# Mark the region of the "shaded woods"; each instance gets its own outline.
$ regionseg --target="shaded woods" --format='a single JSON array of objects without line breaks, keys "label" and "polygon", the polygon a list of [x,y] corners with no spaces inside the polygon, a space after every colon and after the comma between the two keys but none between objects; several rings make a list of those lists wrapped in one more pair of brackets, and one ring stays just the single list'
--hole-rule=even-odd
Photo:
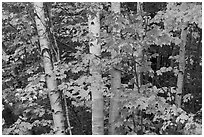
[{"label": "shaded woods", "polygon": [[86,3],[74,2],[54,3],[41,2],[37,3],[3,2],[2,7],[2,120],[2,134],[7,135],[41,135],[45,134],[54,135],[198,135],[202,133],[202,65],[201,61],[202,55],[202,3],[183,3],[125,2],[96,2]]}]

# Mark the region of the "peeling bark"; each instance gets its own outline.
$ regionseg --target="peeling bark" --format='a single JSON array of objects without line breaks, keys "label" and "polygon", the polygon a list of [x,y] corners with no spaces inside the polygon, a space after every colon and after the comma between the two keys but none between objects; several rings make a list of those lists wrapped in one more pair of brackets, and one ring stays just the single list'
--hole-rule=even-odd
[{"label": "peeling bark", "polygon": [[182,93],[184,81],[185,64],[185,48],[187,40],[187,26],[189,26],[185,23],[182,27],[181,34],[181,41],[179,53],[179,71],[177,81],[177,91],[175,99],[175,104],[178,106],[176,107],[181,107],[182,99]]},{"label": "peeling bark", "polygon": [[92,92],[91,90],[92,96],[92,135],[103,135],[104,133],[104,115],[103,110],[104,106],[103,97],[103,93],[100,87],[101,85],[101,80],[102,78],[100,68],[100,60],[101,59],[97,58],[101,56],[101,46],[98,42],[98,41],[100,34],[100,23],[99,12],[97,12],[95,17],[90,15],[89,14],[88,19],[89,32],[92,36],[92,37],[89,42],[89,48],[90,52],[94,57],[90,65],[90,72],[94,78],[94,80],[92,83]]},{"label": "peeling bark", "polygon": [[[115,128],[116,128],[115,123],[117,118],[119,114],[119,103],[118,105],[119,101],[121,85],[121,72],[113,67],[111,71],[111,93],[114,95],[110,98],[110,102],[109,117],[109,123],[110,127],[109,130],[109,134],[112,135],[117,134]],[[120,3],[118,2],[112,2],[111,5],[111,10],[115,13],[119,13],[120,15]],[[119,31],[118,33],[120,33]]]},{"label": "peeling bark", "polygon": [[60,100],[60,94],[57,90],[57,84],[53,70],[52,58],[50,52],[51,54],[49,47],[49,41],[48,34],[46,31],[45,15],[43,7],[43,2],[37,2],[35,3],[34,4],[35,11],[36,13],[35,20],[37,28],[39,39],[41,49],[41,53],[43,57],[44,67],[44,69],[46,77],[46,82],[48,90],[49,97],[52,110],[52,114],[54,123],[54,130],[56,135],[65,135],[65,128],[64,121],[65,119],[63,115],[63,111],[62,106]]},{"label": "peeling bark", "polygon": [[[135,64],[136,66],[137,74],[137,76],[136,80],[137,78],[137,83],[138,89],[139,89],[142,83],[142,79],[141,66],[140,68],[139,64]],[[138,62],[141,64],[142,64],[143,50],[142,46],[141,45],[137,45],[139,46],[138,49],[138,53],[137,58],[139,58],[135,61]],[[142,6],[143,6],[141,2],[137,2],[137,14],[141,15],[143,13],[143,9]]]}]

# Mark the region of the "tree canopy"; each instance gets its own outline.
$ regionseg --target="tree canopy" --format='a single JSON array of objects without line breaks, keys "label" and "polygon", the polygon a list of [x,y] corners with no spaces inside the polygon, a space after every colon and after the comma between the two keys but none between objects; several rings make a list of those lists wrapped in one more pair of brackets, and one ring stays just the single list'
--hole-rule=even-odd
[{"label": "tree canopy", "polygon": [[139,135],[193,135],[202,134],[202,3],[198,2],[124,2],[117,3],[105,2],[43,2],[39,3],[25,2],[2,2],[2,109],[2,131],[4,135],[17,135],[68,134],[79,135],[102,134]]}]

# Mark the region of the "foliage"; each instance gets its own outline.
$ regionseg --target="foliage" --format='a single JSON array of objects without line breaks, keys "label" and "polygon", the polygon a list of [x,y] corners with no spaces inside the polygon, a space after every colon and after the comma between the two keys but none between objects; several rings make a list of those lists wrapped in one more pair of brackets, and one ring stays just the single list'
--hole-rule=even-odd
[{"label": "foliage", "polygon": [[[104,110],[105,116],[105,130],[108,129],[107,119],[111,94],[110,89],[110,81],[111,77],[109,72],[112,67],[115,67],[122,72],[122,91],[119,102],[120,108],[120,114],[116,122],[118,134],[163,134],[167,135],[172,134],[181,134],[190,135],[201,134],[202,124],[202,119],[201,115],[202,107],[201,99],[202,89],[201,65],[202,51],[202,24],[201,3],[162,3],[164,4],[153,3],[157,8],[151,8],[151,4],[144,3],[144,11],[138,14],[134,4],[122,3],[121,15],[110,11],[110,3],[100,3],[99,6],[94,6],[95,3],[79,3],[75,2],[65,3],[60,3],[56,2],[51,4],[51,19],[53,24],[51,31],[56,39],[60,52],[60,62],[53,62],[53,68],[58,84],[58,91],[66,97],[73,134],[91,134],[91,91],[97,86],[104,95],[105,106]],[[51,109],[48,98],[46,82],[34,19],[33,7],[32,3],[2,3],[2,48],[4,52],[2,77],[3,121],[3,134],[8,134],[13,135],[20,134],[53,134]],[[188,31],[187,40],[189,44],[186,45],[186,66],[182,108],[177,108],[174,103],[176,94],[176,79],[179,71],[178,67],[179,53],[179,45],[182,41],[180,34],[182,25],[188,21]],[[93,14],[93,10],[99,10],[101,18],[101,32],[99,40],[102,47],[100,57],[89,54],[88,42],[91,37],[88,32],[87,14]],[[89,69],[91,60],[101,68],[102,79],[100,79],[101,85],[96,85],[95,81],[98,77],[90,74]],[[137,84],[137,73],[142,73],[143,81],[140,87]],[[134,68],[136,64],[140,66],[138,71]],[[155,9],[161,10],[156,12]]]}]

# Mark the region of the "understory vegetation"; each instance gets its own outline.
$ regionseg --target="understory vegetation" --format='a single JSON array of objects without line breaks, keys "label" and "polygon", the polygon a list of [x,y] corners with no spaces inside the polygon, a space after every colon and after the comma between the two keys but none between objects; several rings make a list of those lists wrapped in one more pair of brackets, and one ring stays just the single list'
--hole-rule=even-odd
[{"label": "understory vegetation", "polygon": [[25,2],[2,2],[2,9],[2,131],[3,135],[40,135],[44,134],[55,135],[149,135],[202,135],[202,3],[194,2],[172,2],[168,3],[164,2],[157,3],[151,2],[84,2],[43,2],[39,3]]}]

